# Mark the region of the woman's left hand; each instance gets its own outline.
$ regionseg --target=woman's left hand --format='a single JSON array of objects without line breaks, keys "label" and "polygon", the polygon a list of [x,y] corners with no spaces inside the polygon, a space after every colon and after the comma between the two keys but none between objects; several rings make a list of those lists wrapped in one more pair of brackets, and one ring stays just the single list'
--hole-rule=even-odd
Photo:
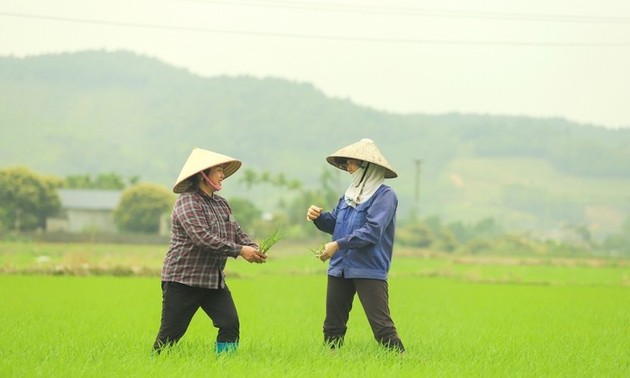
[{"label": "woman's left hand", "polygon": [[319,257],[322,262],[324,262],[331,258],[339,249],[338,243],[336,242],[330,242],[325,244],[324,249],[324,250]]}]

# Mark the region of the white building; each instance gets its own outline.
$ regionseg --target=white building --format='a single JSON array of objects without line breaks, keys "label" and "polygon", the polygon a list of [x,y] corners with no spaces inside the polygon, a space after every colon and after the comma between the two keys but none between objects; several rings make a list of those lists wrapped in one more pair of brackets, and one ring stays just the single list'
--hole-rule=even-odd
[{"label": "white building", "polygon": [[47,219],[46,230],[49,232],[66,232],[70,233],[93,232],[105,232],[114,233],[118,232],[117,226],[115,225],[113,213],[120,202],[122,191],[116,190],[67,189],[60,189],[58,193],[61,199],[61,212],[60,216]]}]

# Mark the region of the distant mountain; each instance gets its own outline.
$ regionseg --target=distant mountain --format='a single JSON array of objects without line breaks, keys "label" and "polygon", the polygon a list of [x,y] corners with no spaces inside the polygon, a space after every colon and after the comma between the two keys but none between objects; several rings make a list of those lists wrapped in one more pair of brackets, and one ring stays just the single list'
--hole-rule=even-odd
[{"label": "distant mountain", "polygon": [[[406,216],[417,203],[421,216],[438,215],[445,220],[475,221],[491,215],[509,227],[539,229],[568,224],[585,225],[603,232],[615,228],[630,212],[630,130],[613,130],[556,119],[456,114],[436,115],[398,115],[361,107],[348,100],[328,97],[312,85],[274,78],[230,77],[200,77],[150,58],[127,52],[90,51],[24,58],[0,57],[0,166],[27,165],[37,172],[61,176],[113,172],[170,187],[191,149],[196,146],[210,149],[242,159],[246,168],[285,174],[315,188],[322,172],[329,168],[323,158],[345,145],[366,137],[374,139],[401,177],[388,183],[395,187],[400,197],[400,216]],[[257,196],[239,187],[238,176],[228,186],[234,193]]]}]

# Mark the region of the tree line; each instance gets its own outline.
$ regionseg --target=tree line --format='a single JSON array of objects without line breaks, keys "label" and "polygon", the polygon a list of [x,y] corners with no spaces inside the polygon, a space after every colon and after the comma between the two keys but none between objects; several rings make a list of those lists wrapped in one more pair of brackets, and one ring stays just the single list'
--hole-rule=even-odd
[{"label": "tree line", "polygon": [[[62,209],[58,189],[101,189],[118,190],[122,192],[120,202],[114,211],[115,222],[121,232],[130,233],[156,234],[159,230],[161,217],[169,215],[176,197],[168,188],[155,184],[141,182],[139,177],[125,178],[113,172],[93,176],[87,175],[78,175],[61,178],[37,173],[26,167],[11,167],[0,170],[0,232],[45,230],[47,218],[60,215]],[[488,218],[468,225],[458,221],[444,224],[437,216],[420,219],[414,216],[403,217],[399,213],[399,218],[396,239],[399,246],[421,250],[445,253],[508,255],[521,254],[554,255],[579,255],[598,254],[620,256],[630,256],[630,218],[626,219],[621,230],[602,241],[593,240],[587,228],[578,226],[573,227],[574,240],[570,243],[551,240],[541,240],[534,235],[505,231],[494,219]],[[236,219],[250,235],[259,238],[281,229],[284,238],[311,238],[321,236],[312,225],[304,222],[304,211],[311,204],[319,204],[332,208],[339,199],[337,179],[332,170],[323,170],[318,179],[318,187],[307,188],[300,180],[287,178],[283,173],[276,174],[266,171],[258,172],[245,168],[238,182],[248,190],[260,190],[267,186],[273,188],[275,203],[271,211],[263,211],[252,198],[244,196],[228,198]]]},{"label": "tree line", "polygon": [[127,180],[115,173],[100,174],[94,177],[86,175],[69,176],[63,179],[58,177],[39,174],[26,167],[18,166],[0,170],[0,231],[23,231],[46,230],[46,222],[48,218],[61,215],[62,205],[58,189],[94,189],[123,190],[120,202],[114,212],[114,218],[119,229],[124,232],[156,233],[159,228],[159,220],[162,213],[169,211],[173,203],[173,197],[166,188],[154,184],[140,183],[138,177],[133,177]]}]

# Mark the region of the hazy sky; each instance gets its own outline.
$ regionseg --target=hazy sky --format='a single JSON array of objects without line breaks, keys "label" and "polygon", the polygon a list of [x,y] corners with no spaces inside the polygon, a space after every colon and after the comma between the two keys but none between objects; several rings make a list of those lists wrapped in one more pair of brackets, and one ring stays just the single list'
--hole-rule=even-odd
[{"label": "hazy sky", "polygon": [[308,0],[285,1],[129,0],[0,0],[0,55],[24,56],[91,49],[128,50],[153,57],[204,76],[235,75],[269,76],[310,83],[330,96],[350,99],[357,104],[397,113],[414,112],[432,114],[451,112],[558,117],[613,128],[630,127],[630,0],[554,0],[394,1]]}]

